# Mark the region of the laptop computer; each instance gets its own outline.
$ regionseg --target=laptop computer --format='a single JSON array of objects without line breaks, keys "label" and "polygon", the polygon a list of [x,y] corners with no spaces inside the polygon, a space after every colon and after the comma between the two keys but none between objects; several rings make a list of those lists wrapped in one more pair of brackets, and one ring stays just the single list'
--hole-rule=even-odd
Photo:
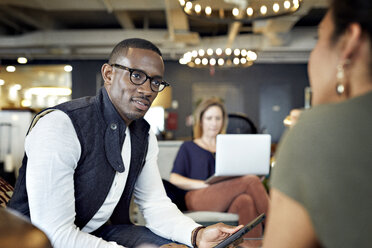
[{"label": "laptop computer", "polygon": [[268,175],[270,171],[270,156],[271,136],[268,134],[218,134],[216,142],[216,153],[215,174],[206,180],[206,183],[210,184],[236,177],[250,174],[259,175]]}]

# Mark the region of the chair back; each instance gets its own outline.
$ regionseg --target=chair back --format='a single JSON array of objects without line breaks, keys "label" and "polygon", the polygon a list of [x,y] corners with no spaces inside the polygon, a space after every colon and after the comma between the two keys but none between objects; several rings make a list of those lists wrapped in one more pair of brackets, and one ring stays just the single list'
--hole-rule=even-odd
[{"label": "chair back", "polygon": [[228,114],[228,124],[226,132],[228,134],[258,134],[257,129],[254,123],[245,115],[241,113],[232,113]]}]

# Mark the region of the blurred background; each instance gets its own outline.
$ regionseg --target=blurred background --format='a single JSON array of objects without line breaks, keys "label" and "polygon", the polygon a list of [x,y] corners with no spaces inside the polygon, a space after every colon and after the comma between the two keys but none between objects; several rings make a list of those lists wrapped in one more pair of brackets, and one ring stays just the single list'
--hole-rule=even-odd
[{"label": "blurred background", "polygon": [[44,108],[73,99],[89,95],[95,95],[103,83],[100,73],[101,65],[105,63],[114,45],[124,39],[137,37],[150,40],[160,48],[165,62],[165,80],[172,85],[161,93],[146,116],[159,139],[188,140],[192,138],[192,113],[198,102],[207,97],[216,96],[223,100],[229,113],[238,113],[250,119],[260,133],[270,133],[274,144],[278,142],[284,130],[283,120],[292,108],[302,108],[309,105],[309,83],[307,75],[307,62],[317,37],[317,26],[326,12],[327,0],[278,1],[264,0],[203,0],[199,1],[157,0],[0,0],[0,153],[0,159],[4,164],[3,171],[12,171],[14,166],[19,166],[23,155],[23,142],[29,124],[34,114]]}]

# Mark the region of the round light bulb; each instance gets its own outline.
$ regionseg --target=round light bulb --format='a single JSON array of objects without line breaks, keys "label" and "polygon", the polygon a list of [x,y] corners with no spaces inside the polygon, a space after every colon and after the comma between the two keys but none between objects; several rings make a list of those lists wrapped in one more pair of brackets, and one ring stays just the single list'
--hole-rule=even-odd
[{"label": "round light bulb", "polygon": [[233,61],[234,64],[237,65],[238,65],[240,61],[239,58],[234,58]]},{"label": "round light bulb", "polygon": [[290,2],[288,0],[284,2],[284,7],[285,9],[289,9],[290,7]]},{"label": "round light bulb", "polygon": [[6,82],[2,79],[0,79],[0,86],[4,85],[5,83]]},{"label": "round light bulb", "polygon": [[256,53],[252,51],[248,51],[247,56],[247,60],[249,61],[253,61],[257,59],[257,54]]},{"label": "round light bulb", "polygon": [[201,63],[201,59],[200,58],[196,58],[195,60],[195,64],[199,65]]},{"label": "round light bulb", "polygon": [[194,8],[196,13],[199,14],[201,11],[201,5],[200,4],[196,4]]},{"label": "round light bulb", "polygon": [[278,12],[280,8],[279,4],[277,3],[276,2],[273,6],[273,10],[274,12]]},{"label": "round light bulb", "polygon": [[185,0],[179,0],[180,5],[183,6],[185,5]]},{"label": "round light bulb", "polygon": [[237,8],[233,8],[232,13],[234,17],[235,15],[235,17],[239,15],[239,9]]},{"label": "round light bulb", "polygon": [[198,53],[196,50],[193,50],[192,53],[192,57],[197,57]]},{"label": "round light bulb", "polygon": [[260,9],[261,14],[265,15],[267,12],[267,7],[264,5],[262,5]]},{"label": "round light bulb", "polygon": [[207,53],[210,57],[213,53],[213,49],[209,48],[208,50],[207,48]]},{"label": "round light bulb", "polygon": [[210,6],[207,6],[205,9],[206,16],[207,15],[211,15],[212,11],[212,10]]},{"label": "round light bulb", "polygon": [[218,65],[222,66],[224,63],[224,59],[220,58],[218,60]]},{"label": "round light bulb", "polygon": [[20,64],[26,64],[27,62],[27,58],[23,57],[18,57],[17,62]]},{"label": "round light bulb", "polygon": [[74,68],[70,65],[65,65],[64,67],[64,71],[67,72],[71,72],[73,69]]},{"label": "round light bulb", "polygon": [[241,52],[241,56],[246,56],[247,54],[247,50],[246,49],[242,49]]},{"label": "round light bulb", "polygon": [[241,64],[245,64],[247,62],[246,58],[241,58],[240,61]]},{"label": "round light bulb", "polygon": [[225,50],[225,54],[229,56],[230,54],[231,56],[232,50],[230,48],[226,48]]},{"label": "round light bulb", "polygon": [[210,65],[214,66],[216,63],[216,59],[212,58],[211,57],[210,62],[209,60]]},{"label": "round light bulb", "polygon": [[201,56],[204,56],[205,55],[205,51],[203,49],[199,49],[198,53],[200,57]]},{"label": "round light bulb", "polygon": [[16,71],[16,67],[14,66],[7,66],[6,69],[7,72],[15,72]]},{"label": "round light bulb", "polygon": [[235,49],[234,51],[234,55],[237,56],[241,55],[240,54],[240,50],[239,49]]},{"label": "round light bulb", "polygon": [[216,53],[219,57],[222,53],[222,49],[221,48],[217,48],[216,51]]},{"label": "round light bulb", "polygon": [[202,60],[202,64],[205,65],[209,64],[208,63],[208,59],[207,58],[203,58]]},{"label": "round light bulb", "polygon": [[185,7],[186,9],[186,10],[190,11],[192,8],[192,2],[187,2]]},{"label": "round light bulb", "polygon": [[253,8],[249,7],[248,9],[247,7],[247,14],[248,16],[252,16],[253,14]]}]

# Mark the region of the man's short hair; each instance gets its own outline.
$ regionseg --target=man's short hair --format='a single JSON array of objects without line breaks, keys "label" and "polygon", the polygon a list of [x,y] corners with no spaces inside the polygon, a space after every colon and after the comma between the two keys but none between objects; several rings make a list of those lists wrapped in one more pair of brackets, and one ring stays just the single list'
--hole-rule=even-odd
[{"label": "man's short hair", "polygon": [[118,57],[121,56],[126,55],[127,52],[129,48],[137,48],[151,50],[155,52],[161,56],[162,58],[162,55],[159,49],[159,48],[149,41],[144,39],[136,38],[132,38],[130,39],[126,39],[117,44],[112,51],[109,58],[109,64],[111,64],[115,63]]}]

